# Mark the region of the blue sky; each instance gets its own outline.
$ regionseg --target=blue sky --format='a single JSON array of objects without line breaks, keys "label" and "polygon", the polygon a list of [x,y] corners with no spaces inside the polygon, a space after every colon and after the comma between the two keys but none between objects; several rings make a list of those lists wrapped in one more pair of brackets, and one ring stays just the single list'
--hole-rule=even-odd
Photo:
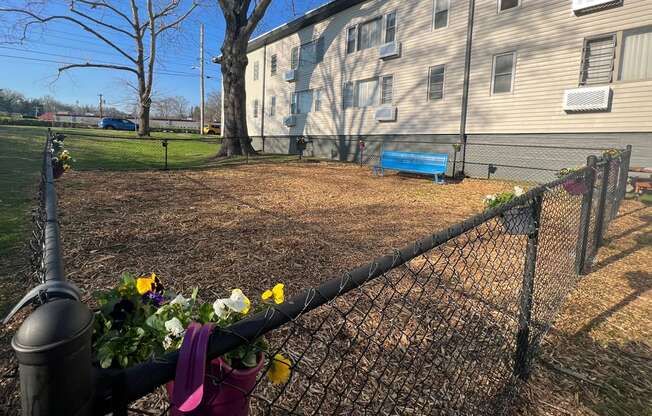
[{"label": "blue sky", "polygon": [[[125,72],[89,68],[75,69],[65,72],[57,79],[57,68],[63,63],[95,62],[112,63],[124,63],[125,59],[115,51],[90,34],[69,23],[54,23],[32,26],[28,32],[27,41],[17,44],[10,35],[15,34],[16,16],[0,12],[0,87],[19,91],[32,98],[48,95],[66,103],[97,104],[99,92],[104,95],[107,105],[128,109],[134,97],[133,92],[126,86],[125,79],[135,80],[135,76]],[[172,39],[166,39],[161,46],[157,57],[159,64],[155,73],[155,94],[162,96],[184,96],[192,106],[199,103],[199,72],[197,68],[199,60],[199,27],[202,22],[206,31],[206,74],[210,77],[206,81],[206,92],[220,89],[220,71],[218,65],[210,63],[210,57],[218,54],[223,41],[224,22],[216,0],[207,0],[205,5],[196,10],[184,24],[181,31]],[[273,0],[270,7],[256,34],[267,31],[329,1],[326,0]],[[117,43],[121,46],[132,48],[133,41],[122,35]],[[43,14],[62,11],[60,6],[55,5],[43,10]],[[7,3],[24,4],[26,0],[2,0],[4,8]],[[118,4],[126,0],[116,0]],[[66,0],[58,0],[60,4]]]}]

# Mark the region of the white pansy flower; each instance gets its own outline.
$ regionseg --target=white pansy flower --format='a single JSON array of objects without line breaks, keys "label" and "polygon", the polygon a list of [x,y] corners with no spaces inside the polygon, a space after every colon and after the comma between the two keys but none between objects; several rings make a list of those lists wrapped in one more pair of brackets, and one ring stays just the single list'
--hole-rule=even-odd
[{"label": "white pansy flower", "polygon": [[172,338],[168,336],[167,335],[164,339],[163,344],[164,349],[169,349],[172,345]]},{"label": "white pansy flower", "polygon": [[229,299],[218,299],[214,302],[213,307],[214,311],[216,315],[220,318],[225,318],[228,314],[228,309],[226,304],[225,302]]},{"label": "white pansy flower", "polygon": [[170,305],[180,304],[183,308],[187,308],[189,305],[189,299],[185,298],[183,295],[179,294],[170,302]]},{"label": "white pansy flower", "polygon": [[181,335],[185,332],[185,330],[181,322],[178,318],[175,317],[165,322],[165,327],[169,334],[173,336],[173,337],[177,337]]},{"label": "white pansy flower", "polygon": [[525,192],[523,188],[519,186],[515,186],[514,189],[514,194],[517,198],[518,197],[522,196]]},{"label": "white pansy flower", "polygon": [[228,308],[236,312],[245,314],[248,313],[251,304],[250,300],[246,297],[240,289],[233,289],[230,298],[223,300]]}]

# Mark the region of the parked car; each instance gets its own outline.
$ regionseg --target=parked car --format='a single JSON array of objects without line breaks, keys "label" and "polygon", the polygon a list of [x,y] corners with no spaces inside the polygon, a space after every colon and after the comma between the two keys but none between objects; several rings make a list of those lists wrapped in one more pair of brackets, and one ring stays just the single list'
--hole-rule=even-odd
[{"label": "parked car", "polygon": [[209,134],[220,135],[221,133],[221,127],[220,123],[211,123],[206,125],[205,125],[203,129],[204,134]]},{"label": "parked car", "polygon": [[127,119],[111,118],[106,117],[101,119],[98,123],[98,127],[107,130],[119,130],[134,131],[138,129],[138,125]]}]

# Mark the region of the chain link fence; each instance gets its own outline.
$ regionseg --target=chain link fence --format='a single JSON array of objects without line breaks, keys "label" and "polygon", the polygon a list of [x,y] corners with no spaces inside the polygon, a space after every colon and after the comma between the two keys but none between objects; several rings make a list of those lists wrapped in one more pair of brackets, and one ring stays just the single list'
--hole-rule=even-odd
[{"label": "chain link fence", "polygon": [[[589,155],[602,153],[606,148],[511,144],[467,142],[464,146],[455,135],[440,137],[429,135],[401,136],[361,136],[269,136],[252,138],[255,149],[265,153],[291,154],[353,162],[363,165],[373,166],[378,164],[383,151],[402,151],[432,153],[443,153],[448,155],[448,176],[454,176],[454,172],[464,172],[468,177],[516,180],[527,182],[542,183],[554,180],[558,171],[563,168],[582,166]],[[308,141],[303,151],[297,143],[300,137]]]},{"label": "chain link fence", "polygon": [[[631,148],[609,157],[589,157],[587,166],[563,178],[535,188],[505,204],[486,211],[343,274],[286,301],[225,328],[217,328],[209,340],[208,356],[213,359],[241,346],[255,352],[255,341],[264,334],[272,347],[271,355],[281,352],[291,359],[290,381],[277,387],[267,382],[264,370],[259,373],[254,387],[237,391],[248,399],[251,415],[289,415],[347,414],[352,415],[457,415],[506,413],[530,371],[532,359],[557,313],[581,274],[589,271],[594,257],[624,195]],[[178,352],[123,370],[111,369],[99,371],[93,401],[93,414],[126,414],[127,405],[174,378]],[[40,198],[41,202],[33,245],[35,273],[46,283],[51,269],[45,253],[59,249],[59,236],[40,232],[48,224],[48,210],[56,216],[56,195],[53,190],[46,146]],[[211,376],[215,385],[233,389],[228,372]],[[46,290],[41,303],[54,295]]]}]

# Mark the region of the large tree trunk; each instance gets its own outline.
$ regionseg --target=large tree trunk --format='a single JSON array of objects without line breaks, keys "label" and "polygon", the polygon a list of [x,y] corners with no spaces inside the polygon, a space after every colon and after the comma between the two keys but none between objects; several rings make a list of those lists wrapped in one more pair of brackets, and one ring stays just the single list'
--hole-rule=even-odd
[{"label": "large tree trunk", "polygon": [[150,132],[150,112],[151,104],[144,105],[146,104],[142,104],[139,106],[138,121],[138,136],[149,136]]},{"label": "large tree trunk", "polygon": [[246,116],[246,92],[244,74],[246,69],[247,63],[246,53],[242,53],[232,57],[223,56],[226,62],[228,59],[232,64],[222,65],[222,69],[224,94],[224,107],[225,115],[223,136],[224,138],[222,147],[219,154],[221,156],[231,156],[255,153],[248,132]]},{"label": "large tree trunk", "polygon": [[[248,63],[247,50],[250,33],[246,29],[248,22],[241,15],[226,13],[225,9],[225,17],[227,21],[224,44],[221,49],[221,68],[223,84],[224,116],[222,121],[223,131],[223,144],[217,156],[232,156],[255,153],[248,133],[247,122],[247,106],[245,82],[245,74]],[[263,13],[270,1],[265,1],[258,4],[264,6],[258,13]],[[232,11],[235,6],[231,5]]]}]

